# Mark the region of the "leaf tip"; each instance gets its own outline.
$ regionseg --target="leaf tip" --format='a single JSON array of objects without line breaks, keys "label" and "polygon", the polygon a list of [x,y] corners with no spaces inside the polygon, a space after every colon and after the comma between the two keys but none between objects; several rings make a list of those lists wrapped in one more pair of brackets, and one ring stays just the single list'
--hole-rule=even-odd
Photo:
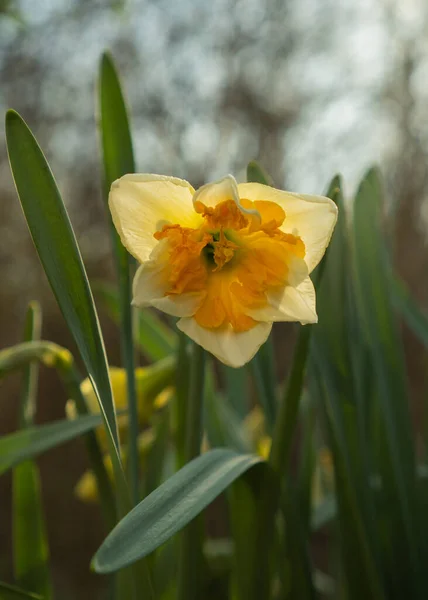
[{"label": "leaf tip", "polygon": [[113,57],[110,51],[108,50],[103,51],[103,52],[101,56],[100,65],[100,69],[102,73],[106,71],[107,70],[114,71],[115,73],[115,69]]},{"label": "leaf tip", "polygon": [[20,117],[19,113],[13,109],[8,109],[6,112],[5,117],[5,121],[6,127],[7,129],[8,125],[12,123],[13,121],[18,120],[22,121],[22,117]]},{"label": "leaf tip", "polygon": [[97,558],[97,554],[95,554],[92,559],[90,563],[90,571],[92,572],[99,573],[99,567]]}]

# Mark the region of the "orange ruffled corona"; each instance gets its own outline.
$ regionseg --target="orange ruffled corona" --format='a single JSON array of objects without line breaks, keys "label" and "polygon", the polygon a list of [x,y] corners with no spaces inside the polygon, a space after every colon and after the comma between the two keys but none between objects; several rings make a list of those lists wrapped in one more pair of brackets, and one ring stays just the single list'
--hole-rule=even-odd
[{"label": "orange ruffled corona", "polygon": [[134,281],[134,304],[141,306],[151,305],[181,318],[177,326],[226,364],[237,367],[247,363],[266,339],[274,321],[316,322],[315,295],[309,274],[321,258],[330,239],[337,216],[336,205],[328,198],[293,194],[255,183],[237,184],[231,175],[196,191],[184,180],[156,175],[128,175],[113,183],[109,201],[114,223],[123,243],[141,264]]}]

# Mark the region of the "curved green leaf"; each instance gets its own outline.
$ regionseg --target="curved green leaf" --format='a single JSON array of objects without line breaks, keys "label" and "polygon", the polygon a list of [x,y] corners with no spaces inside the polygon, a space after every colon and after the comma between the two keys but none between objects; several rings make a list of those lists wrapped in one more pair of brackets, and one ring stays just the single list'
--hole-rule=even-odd
[{"label": "curved green leaf", "polygon": [[[42,502],[40,480],[38,467],[34,461],[28,460],[16,466],[13,472],[13,546],[15,579],[18,584],[40,594],[46,599],[51,597],[51,588],[49,568],[49,549]],[[33,425],[33,417],[36,411],[37,388],[39,365],[35,360],[26,365],[23,371],[23,390],[19,411],[21,428],[25,429]],[[38,303],[31,303],[28,308],[25,322],[24,341],[40,340],[41,326],[41,311]]]},{"label": "curved green leaf", "polygon": [[12,585],[0,581],[0,598],[3,600],[17,600],[21,599],[36,600],[45,600],[42,596],[27,591]]},{"label": "curved green leaf", "polygon": [[93,560],[93,568],[100,573],[109,573],[128,565],[145,556],[160,546],[192,520],[236,479],[247,470],[263,460],[259,456],[247,454],[240,454],[227,449],[215,449],[193,460],[160,486],[131,511],[115,528],[109,535],[98,550]]},{"label": "curved green leaf", "polygon": [[[100,118],[99,119],[104,169],[104,196],[107,203],[109,189],[114,180],[128,173],[135,171],[132,143],[129,126],[127,113],[118,77],[112,59],[108,54],[104,54],[101,61],[99,83]],[[127,376],[127,392],[129,416],[128,455],[129,479],[131,493],[133,504],[137,503],[139,498],[138,429],[138,413],[135,378],[135,354],[133,342],[133,315],[131,305],[132,296],[131,287],[131,268],[133,260],[122,244],[110,218],[109,217],[111,235],[114,249],[117,277],[119,286],[120,332],[122,363],[125,368]]]},{"label": "curved green leaf", "polygon": [[106,426],[117,449],[118,447],[118,436],[105,350],[97,315],[84,266],[69,218],[48,163],[30,130],[22,118],[14,110],[9,110],[6,115],[6,135],[10,163],[16,187],[27,223],[40,259],[59,306],[75,340],[100,402],[101,411],[105,418]]},{"label": "curved green leaf", "polygon": [[102,420],[100,415],[90,415],[92,416],[81,417],[73,421],[65,420],[58,421],[44,425],[30,427],[26,429],[4,436],[0,437],[0,475],[17,464],[79,436],[100,425]]},{"label": "curved green leaf", "polygon": [[49,549],[41,496],[41,487],[38,467],[34,461],[28,460],[16,466],[13,475],[13,537],[15,578],[19,584],[40,594],[45,598],[51,598],[51,587],[48,563],[49,559]]},{"label": "curved green leaf", "polygon": [[124,515],[129,508],[130,498],[120,459],[118,434],[106,355],[99,322],[84,266],[69,218],[49,166],[38,144],[25,122],[15,111],[9,110],[6,115],[6,134],[10,164],[23,211],[38,254],[52,289],[65,319],[74,338],[94,388],[104,420],[112,463],[114,471],[119,512]]},{"label": "curved green leaf", "polygon": [[108,53],[104,53],[101,60],[99,85],[100,117],[102,145],[104,161],[105,179],[107,190],[109,189],[114,180],[128,173],[133,173],[135,169],[132,140],[131,136],[127,111],[118,76],[112,58]]},{"label": "curved green leaf", "polygon": [[379,412],[382,416],[381,426],[385,436],[380,448],[385,460],[381,468],[385,483],[389,488],[387,496],[395,499],[392,531],[395,536],[394,549],[400,549],[400,565],[408,587],[417,599],[424,597],[422,590],[423,572],[418,544],[417,500],[416,493],[414,436],[410,415],[407,380],[403,348],[392,305],[393,290],[388,272],[387,250],[382,231],[382,207],[383,193],[380,175],[376,169],[370,169],[360,185],[354,202],[352,241],[356,286],[356,301],[370,359],[372,363]]}]

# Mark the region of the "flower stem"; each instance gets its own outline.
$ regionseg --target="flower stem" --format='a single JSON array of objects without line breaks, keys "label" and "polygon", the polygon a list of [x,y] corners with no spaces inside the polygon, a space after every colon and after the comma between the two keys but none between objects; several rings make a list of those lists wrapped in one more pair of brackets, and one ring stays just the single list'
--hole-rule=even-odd
[{"label": "flower stem", "polygon": [[187,350],[188,342],[188,338],[183,332],[178,331],[177,365],[175,386],[176,390],[176,396],[174,406],[175,411],[174,418],[176,457],[176,466],[177,470],[183,467],[186,462],[186,420],[189,389],[190,367],[189,362],[189,356]]},{"label": "flower stem", "polygon": [[[185,443],[184,453],[186,463],[199,455],[202,435],[203,398],[205,366],[205,351],[199,346],[194,343],[191,361],[190,381],[187,408],[185,434]],[[184,530],[181,537],[178,570],[177,600],[196,600],[200,599],[199,576],[201,571],[202,555],[201,531],[199,519],[194,519]]]},{"label": "flower stem", "polygon": [[[91,467],[97,483],[99,497],[102,511],[108,528],[113,527],[117,521],[116,514],[116,504],[111,481],[105,467],[102,453],[96,435],[94,431],[90,431],[85,436],[85,440]],[[89,414],[85,398],[81,391],[80,386],[81,378],[75,366],[74,361],[62,360],[61,356],[57,358],[57,368],[69,396],[75,403],[78,414],[83,415]]]},{"label": "flower stem", "polygon": [[297,420],[299,403],[302,390],[306,363],[309,347],[311,328],[307,326],[300,329],[299,335],[294,353],[293,360],[284,395],[280,404],[273,431],[271,449],[268,461],[268,468],[261,490],[259,501],[259,520],[257,524],[256,544],[257,550],[255,563],[253,567],[253,581],[254,599],[270,597],[271,587],[270,548],[272,548],[275,532],[275,523],[276,515],[280,505],[280,499],[287,481],[290,453],[292,442]]},{"label": "flower stem", "polygon": [[265,417],[267,433],[271,435],[276,421],[277,403],[275,384],[275,365],[273,344],[272,335],[260,349],[250,364],[259,400],[262,406]]},{"label": "flower stem", "polygon": [[291,368],[283,398],[279,408],[272,437],[272,443],[269,458],[269,463],[275,472],[285,471],[288,466],[292,441],[296,426],[299,406],[304,377],[306,361],[308,353],[311,332],[312,330],[310,326],[300,327],[299,333],[293,356],[293,360]]},{"label": "flower stem", "polygon": [[119,281],[119,295],[121,322],[121,346],[122,362],[126,371],[127,381],[128,414],[129,422],[128,453],[128,465],[131,499],[135,506],[139,500],[139,469],[138,436],[139,431],[138,410],[135,377],[135,353],[133,337],[133,319],[131,301],[131,293],[130,270],[132,259],[124,249],[119,246],[120,242],[116,238],[117,248],[117,269]]}]

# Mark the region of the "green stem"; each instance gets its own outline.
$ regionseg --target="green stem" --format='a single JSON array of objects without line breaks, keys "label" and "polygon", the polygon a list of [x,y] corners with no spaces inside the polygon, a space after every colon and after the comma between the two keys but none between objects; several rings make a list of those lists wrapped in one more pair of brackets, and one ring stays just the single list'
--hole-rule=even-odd
[{"label": "green stem", "polygon": [[[38,382],[39,368],[39,363],[35,360],[25,367],[23,374],[23,391],[19,410],[18,419],[20,428],[24,428],[33,424],[33,420],[36,410],[36,399]],[[25,323],[24,332],[24,342],[30,342],[35,340],[40,341],[41,329],[41,310],[40,305],[36,302],[31,302],[28,307]]]},{"label": "green stem", "polygon": [[[203,398],[205,363],[205,353],[202,347],[194,344],[191,362],[190,382],[187,407],[185,445],[185,457],[186,463],[199,455],[202,437]],[[197,600],[201,597],[200,592],[200,575],[202,564],[202,552],[200,520],[195,518],[183,532],[181,537],[178,569],[177,600]]]},{"label": "green stem", "polygon": [[135,353],[133,337],[133,319],[131,301],[130,267],[131,260],[124,247],[119,247],[120,241],[116,238],[117,248],[117,266],[119,281],[119,288],[121,323],[121,345],[122,361],[126,371],[127,379],[128,417],[129,422],[128,453],[128,462],[130,489],[133,505],[137,504],[139,500],[139,464],[138,441],[139,428],[138,409],[135,378]]},{"label": "green stem", "polygon": [[256,561],[252,568],[254,584],[252,588],[254,600],[261,598],[270,598],[271,590],[271,578],[270,551],[272,547],[275,533],[275,521],[280,502],[280,497],[286,482],[291,447],[297,421],[299,404],[303,384],[306,360],[308,352],[311,331],[309,327],[303,327],[300,331],[286,388],[274,425],[271,448],[265,478],[261,486],[258,514],[259,518],[256,528]]},{"label": "green stem", "polygon": [[[108,528],[112,528],[116,523],[116,504],[111,482],[105,467],[102,453],[95,432],[91,431],[85,435],[85,440],[91,467],[96,480],[101,507]],[[59,356],[56,363],[59,373],[69,396],[75,403],[77,411],[80,415],[89,414],[85,398],[80,389],[80,383],[81,379],[73,361],[63,360]]]},{"label": "green stem", "polygon": [[308,354],[311,332],[312,330],[310,326],[305,326],[300,328],[299,334],[293,356],[293,359],[282,402],[280,404],[273,432],[271,448],[269,458],[269,463],[273,470],[279,473],[287,468],[289,461],[292,442],[297,422],[300,398],[304,380],[306,359]]},{"label": "green stem", "polygon": [[267,382],[267,379],[265,371],[265,366],[259,351],[259,352],[252,360],[250,364],[259,400],[262,406],[265,415],[267,432],[270,434],[272,430],[275,420],[276,401],[274,388],[271,384],[271,382]]},{"label": "green stem", "polygon": [[176,380],[175,384],[176,391],[174,420],[176,455],[176,466],[178,470],[184,466],[186,462],[186,420],[188,400],[189,389],[190,365],[188,351],[187,353],[188,338],[183,332],[178,331],[178,342]]}]

